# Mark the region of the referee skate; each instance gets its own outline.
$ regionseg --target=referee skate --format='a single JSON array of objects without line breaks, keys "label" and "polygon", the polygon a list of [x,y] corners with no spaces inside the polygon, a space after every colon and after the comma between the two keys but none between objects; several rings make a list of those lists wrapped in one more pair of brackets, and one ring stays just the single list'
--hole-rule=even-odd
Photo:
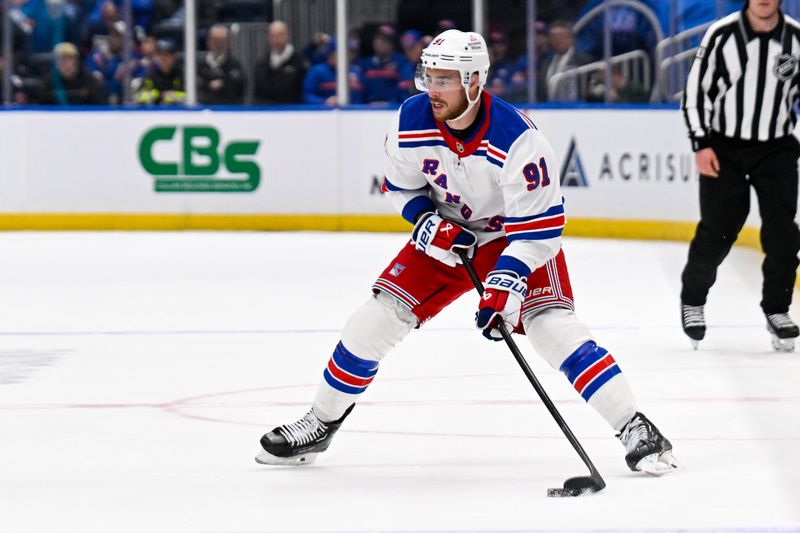
[{"label": "referee skate", "polygon": [[776,351],[785,352],[791,352],[795,350],[795,340],[800,334],[800,330],[787,313],[780,313],[776,314],[770,314],[766,315],[767,329],[772,338],[772,346]]}]

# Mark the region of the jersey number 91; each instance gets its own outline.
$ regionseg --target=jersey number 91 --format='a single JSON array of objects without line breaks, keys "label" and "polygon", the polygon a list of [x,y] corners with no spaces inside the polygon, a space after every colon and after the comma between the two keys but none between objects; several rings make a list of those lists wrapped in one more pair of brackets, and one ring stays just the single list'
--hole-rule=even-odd
[{"label": "jersey number 91", "polygon": [[534,163],[527,164],[523,169],[523,175],[527,183],[527,187],[528,191],[532,191],[536,189],[540,186],[545,187],[550,185],[550,180],[546,162],[543,156],[539,161],[538,165]]}]

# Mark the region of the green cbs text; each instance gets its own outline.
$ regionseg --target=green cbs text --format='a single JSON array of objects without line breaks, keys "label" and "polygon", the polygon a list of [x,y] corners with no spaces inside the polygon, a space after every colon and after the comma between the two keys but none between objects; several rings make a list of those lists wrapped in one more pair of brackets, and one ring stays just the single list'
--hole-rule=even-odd
[{"label": "green cbs text", "polygon": [[[139,161],[146,172],[155,178],[155,191],[160,192],[252,192],[258,188],[261,177],[261,170],[255,158],[260,142],[251,140],[245,141],[233,141],[221,148],[219,131],[212,126],[182,126],[167,125],[152,128],[143,135],[139,144]],[[169,161],[157,160],[153,154],[155,144],[165,142],[175,142],[176,133],[180,130],[182,134],[180,141],[180,161]],[[222,164],[230,177],[222,177],[217,175]]]}]

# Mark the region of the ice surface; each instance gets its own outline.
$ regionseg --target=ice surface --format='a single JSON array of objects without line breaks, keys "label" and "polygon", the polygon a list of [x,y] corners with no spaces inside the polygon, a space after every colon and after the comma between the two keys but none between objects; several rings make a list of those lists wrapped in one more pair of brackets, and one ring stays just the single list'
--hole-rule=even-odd
[{"label": "ice surface", "polygon": [[603,420],[518,337],[531,365],[609,485],[602,493],[578,499],[547,499],[545,490],[586,471],[502,344],[486,342],[472,326],[476,297],[470,293],[410,337],[382,363],[380,373],[327,452],[312,467],[264,467],[252,461],[261,434],[273,425],[297,419],[306,411],[343,323],[369,293],[371,283],[404,242],[401,234],[257,233],[0,233],[0,532],[67,532],[252,533],[270,531],[416,531],[727,530],[800,531],[800,353],[774,353],[760,311],[760,255],[736,248],[723,265],[706,310],[710,330],[696,353],[679,328],[678,291],[687,244],[567,239],[565,245],[579,313],[624,368],[643,410],[673,442],[682,470],[661,479],[632,474],[624,464],[623,449]]}]

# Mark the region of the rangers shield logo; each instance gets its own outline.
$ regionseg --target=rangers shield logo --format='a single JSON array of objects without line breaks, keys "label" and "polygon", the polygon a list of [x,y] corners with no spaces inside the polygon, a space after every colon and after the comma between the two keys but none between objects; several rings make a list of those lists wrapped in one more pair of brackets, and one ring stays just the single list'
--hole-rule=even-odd
[{"label": "rangers shield logo", "polygon": [[797,72],[798,62],[798,58],[790,54],[781,54],[775,58],[775,65],[773,71],[777,78],[783,82],[787,82],[791,80]]},{"label": "rangers shield logo", "polygon": [[398,277],[402,272],[405,268],[403,264],[395,263],[390,271],[390,274],[394,277]]}]

